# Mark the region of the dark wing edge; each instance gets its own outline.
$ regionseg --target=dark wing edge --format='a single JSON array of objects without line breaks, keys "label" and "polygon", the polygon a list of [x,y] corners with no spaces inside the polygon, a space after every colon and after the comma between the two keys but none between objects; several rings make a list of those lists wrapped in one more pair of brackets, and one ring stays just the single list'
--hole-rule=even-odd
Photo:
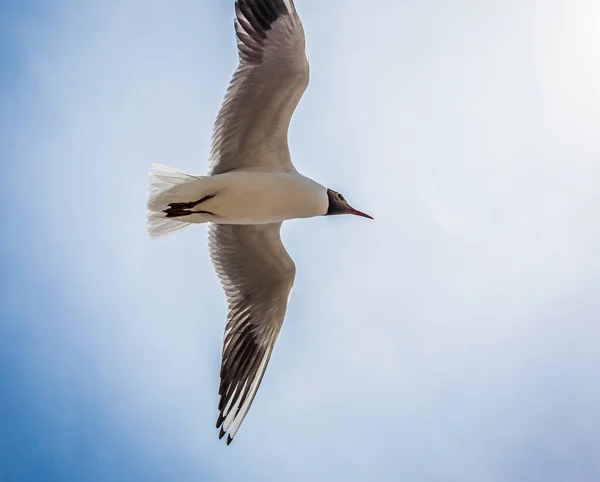
[{"label": "dark wing edge", "polygon": [[220,429],[219,440],[228,432],[227,439],[227,446],[231,443],[249,410],[264,376],[279,330],[275,333],[271,333],[269,338],[264,345],[258,342],[254,336],[248,333],[238,336],[236,340],[226,346],[221,368],[219,393],[220,399],[218,407],[220,413],[217,419],[216,428]]}]

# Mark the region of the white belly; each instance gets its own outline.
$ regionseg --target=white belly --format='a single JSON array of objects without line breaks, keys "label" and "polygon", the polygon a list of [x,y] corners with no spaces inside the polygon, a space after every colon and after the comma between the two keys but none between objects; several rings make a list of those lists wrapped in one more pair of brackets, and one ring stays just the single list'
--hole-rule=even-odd
[{"label": "white belly", "polygon": [[210,177],[211,188],[217,194],[197,208],[213,213],[215,217],[211,221],[229,224],[262,224],[282,221],[287,219],[302,218],[324,215],[328,208],[328,199],[325,187],[308,178],[297,173],[231,172]]}]

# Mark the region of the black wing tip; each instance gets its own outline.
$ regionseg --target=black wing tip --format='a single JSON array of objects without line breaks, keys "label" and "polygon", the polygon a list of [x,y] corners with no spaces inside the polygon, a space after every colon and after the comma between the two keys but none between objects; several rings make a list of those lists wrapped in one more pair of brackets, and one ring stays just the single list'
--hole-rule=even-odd
[{"label": "black wing tip", "polygon": [[217,429],[220,428],[223,423],[224,419],[223,413],[221,412],[218,417],[216,424],[216,427]]},{"label": "black wing tip", "polygon": [[[221,426],[218,438],[220,440],[225,436],[226,432]],[[229,446],[233,440],[233,437],[230,435],[232,434],[227,434],[226,445]],[[219,428],[219,425],[217,425],[217,428]]]},{"label": "black wing tip", "polygon": [[289,13],[288,5],[286,4],[285,0],[235,0],[235,6],[241,5],[245,5],[255,10],[259,9],[263,12],[268,12],[273,13],[284,14]]},{"label": "black wing tip", "polygon": [[235,7],[237,16],[243,16],[259,34],[266,38],[266,32],[271,29],[273,24],[283,15],[289,15],[290,12],[286,4],[283,0],[236,0]]}]

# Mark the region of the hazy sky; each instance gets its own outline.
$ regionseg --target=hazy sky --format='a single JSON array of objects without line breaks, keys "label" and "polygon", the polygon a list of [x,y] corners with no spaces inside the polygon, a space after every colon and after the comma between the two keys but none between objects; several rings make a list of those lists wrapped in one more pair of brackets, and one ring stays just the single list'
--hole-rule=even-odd
[{"label": "hazy sky", "polygon": [[82,0],[78,2],[21,0],[0,3],[0,158],[2,173],[0,372],[0,481],[226,481],[597,482],[600,478],[600,52],[600,3],[596,0],[414,0],[296,1],[307,35],[312,81],[292,121],[289,141],[297,169],[345,195],[354,206],[375,216],[375,222],[348,216],[286,222],[282,236],[299,269],[287,317],[258,396],[234,443],[228,448],[216,436],[218,374],[226,305],[206,252],[206,226],[193,226],[160,240],[149,240],[145,228],[146,175],[152,161],[203,174],[206,170],[212,124],[236,62],[232,0]]}]

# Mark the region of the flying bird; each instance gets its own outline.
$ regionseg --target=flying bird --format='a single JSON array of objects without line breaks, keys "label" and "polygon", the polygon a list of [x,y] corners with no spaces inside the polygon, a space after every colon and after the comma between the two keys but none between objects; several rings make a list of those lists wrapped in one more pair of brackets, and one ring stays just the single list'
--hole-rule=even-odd
[{"label": "flying bird", "polygon": [[239,64],[231,80],[214,126],[208,176],[198,176],[165,166],[153,164],[148,177],[148,231],[151,237],[156,237],[195,223],[208,223],[210,257],[227,299],[228,308],[221,363],[217,428],[221,439],[227,433],[227,446],[233,440],[253,401],[262,379],[284,319],[296,269],[280,238],[280,227],[285,220],[326,215],[350,214],[374,219],[350,206],[343,195],[299,173],[291,162],[287,138],[290,119],[309,82],[309,63],[306,55],[304,29],[292,0],[236,0],[235,5],[235,26]]}]

